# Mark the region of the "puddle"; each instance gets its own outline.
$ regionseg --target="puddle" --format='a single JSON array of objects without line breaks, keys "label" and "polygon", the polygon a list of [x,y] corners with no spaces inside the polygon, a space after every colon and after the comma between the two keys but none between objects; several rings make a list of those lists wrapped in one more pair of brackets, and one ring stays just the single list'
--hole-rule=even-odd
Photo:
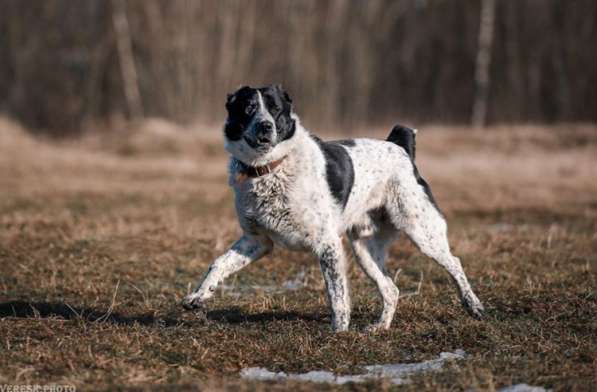
[{"label": "puddle", "polygon": [[[295,380],[322,383],[343,384],[351,382],[358,383],[383,378],[387,378],[394,384],[404,384],[409,382],[408,377],[415,374],[435,371],[440,370],[447,361],[459,359],[463,359],[466,355],[464,351],[459,349],[452,353],[448,352],[444,352],[436,359],[415,363],[402,363],[364,366],[366,372],[362,374],[350,375],[337,375],[328,371],[313,371],[298,374],[296,373],[273,372],[263,368],[256,367],[243,369],[240,374],[242,378],[261,381],[268,380]],[[527,392],[517,390],[513,392]]]}]

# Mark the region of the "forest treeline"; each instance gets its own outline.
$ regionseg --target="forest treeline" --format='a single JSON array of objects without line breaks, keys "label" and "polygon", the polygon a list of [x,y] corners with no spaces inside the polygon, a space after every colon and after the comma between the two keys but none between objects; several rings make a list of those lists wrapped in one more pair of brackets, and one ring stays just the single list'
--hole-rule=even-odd
[{"label": "forest treeline", "polygon": [[[48,0],[40,1],[0,0],[0,111],[15,117],[33,129],[60,134],[79,130],[87,123],[118,117],[158,116],[182,122],[195,120],[214,122],[223,120],[225,94],[244,84],[281,83],[288,89],[307,125],[349,129],[357,126],[383,124],[397,119],[420,122],[469,123],[476,94],[475,75],[478,55],[482,0],[171,0]],[[593,0],[496,0],[488,77],[487,114],[488,122],[549,122],[597,120],[597,3]]]}]

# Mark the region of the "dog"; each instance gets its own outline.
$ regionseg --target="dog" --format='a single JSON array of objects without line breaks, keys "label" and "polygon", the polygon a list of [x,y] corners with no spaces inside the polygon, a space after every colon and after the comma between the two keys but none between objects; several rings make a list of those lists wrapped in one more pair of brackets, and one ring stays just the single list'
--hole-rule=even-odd
[{"label": "dog", "polygon": [[347,275],[347,256],[342,241],[343,236],[347,236],[356,260],[365,273],[375,284],[383,301],[383,310],[378,321],[366,329],[372,331],[390,329],[400,292],[386,272],[384,265],[389,246],[403,231],[423,253],[434,260],[450,274],[458,290],[463,306],[474,317],[481,318],[484,308],[470,286],[459,259],[452,255],[447,238],[447,224],[435,201],[428,184],[421,176],[415,164],[415,130],[400,125],[394,126],[386,141],[363,138],[325,142],[305,129],[294,112],[291,99],[280,85],[255,88],[245,86],[228,95],[226,103],[228,115],[224,128],[225,148],[231,155],[229,163],[229,183],[234,190],[236,211],[243,234],[228,251],[214,261],[195,290],[184,298],[182,304],[187,309],[201,308],[214,293],[218,284],[229,276],[269,253],[275,244],[294,250],[310,251],[318,257],[325,283],[332,316],[332,329],[337,332],[349,330],[351,308]]}]

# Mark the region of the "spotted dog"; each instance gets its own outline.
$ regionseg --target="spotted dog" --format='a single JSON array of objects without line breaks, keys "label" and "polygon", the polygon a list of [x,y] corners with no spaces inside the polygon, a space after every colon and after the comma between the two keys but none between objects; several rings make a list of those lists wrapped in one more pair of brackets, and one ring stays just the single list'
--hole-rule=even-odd
[{"label": "spotted dog", "polygon": [[228,116],[224,129],[226,150],[231,154],[229,166],[229,183],[234,190],[237,215],[244,234],[222,255],[215,260],[195,290],[184,298],[183,306],[188,309],[199,308],[213,295],[218,284],[232,274],[269,253],[275,243],[293,250],[308,250],[318,257],[325,282],[332,315],[333,331],[346,331],[349,326],[351,308],[347,275],[347,255],[342,244],[342,236],[347,235],[357,262],[377,287],[383,300],[383,310],[380,318],[368,330],[389,329],[399,297],[399,290],[384,269],[388,246],[403,232],[416,244],[421,251],[447,270],[457,287],[464,307],[474,317],[481,318],[483,306],[472,290],[458,258],[451,253],[447,237],[447,224],[433,197],[429,186],[421,176],[415,164],[415,130],[396,125],[386,140],[360,139],[326,142],[313,135],[302,126],[297,115],[293,112],[291,99],[280,86],[253,88],[245,86],[229,96],[226,103]]}]

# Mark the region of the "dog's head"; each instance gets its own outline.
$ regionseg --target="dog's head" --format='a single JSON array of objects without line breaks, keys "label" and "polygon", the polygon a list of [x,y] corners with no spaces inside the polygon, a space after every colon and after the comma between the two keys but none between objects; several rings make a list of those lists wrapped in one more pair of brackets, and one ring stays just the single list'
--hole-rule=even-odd
[{"label": "dog's head", "polygon": [[281,145],[290,140],[295,134],[296,123],[292,115],[292,101],[286,92],[278,85],[258,88],[242,87],[234,93],[228,95],[226,106],[228,116],[224,129],[227,150],[236,158],[249,165],[264,164],[269,161],[281,158],[284,149]]}]

